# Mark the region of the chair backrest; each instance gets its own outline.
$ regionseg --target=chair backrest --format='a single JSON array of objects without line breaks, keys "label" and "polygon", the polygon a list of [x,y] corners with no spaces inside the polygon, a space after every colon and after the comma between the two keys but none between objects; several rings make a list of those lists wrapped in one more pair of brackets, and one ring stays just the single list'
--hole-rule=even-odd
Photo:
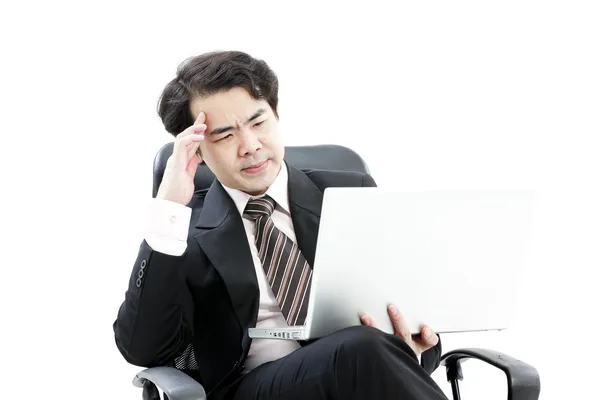
[{"label": "chair backrest", "polygon": [[[287,163],[303,170],[333,170],[369,173],[368,167],[365,161],[354,151],[346,147],[338,145],[313,145],[311,146],[289,146],[285,148],[285,159]],[[155,157],[153,172],[153,198],[157,194],[164,172],[168,158],[171,156],[173,148],[173,141],[165,145],[160,149]],[[203,164],[198,166],[195,177],[195,190],[200,190],[209,188],[215,178],[213,174],[206,165]]]}]

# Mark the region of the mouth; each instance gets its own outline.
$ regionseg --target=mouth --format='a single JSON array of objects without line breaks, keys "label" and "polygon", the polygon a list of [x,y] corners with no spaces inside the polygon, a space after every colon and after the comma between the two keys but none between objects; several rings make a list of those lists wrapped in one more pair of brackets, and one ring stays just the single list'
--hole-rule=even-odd
[{"label": "mouth", "polygon": [[243,172],[251,174],[262,172],[266,167],[267,166],[270,159],[266,160],[256,164],[250,165],[249,167],[242,169],[242,173]]}]

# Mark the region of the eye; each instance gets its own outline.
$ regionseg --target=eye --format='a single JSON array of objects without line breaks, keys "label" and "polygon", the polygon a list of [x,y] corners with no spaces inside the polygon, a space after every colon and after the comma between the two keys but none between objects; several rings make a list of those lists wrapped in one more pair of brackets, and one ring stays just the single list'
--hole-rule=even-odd
[{"label": "eye", "polygon": [[254,127],[257,127],[261,125],[265,122],[267,121],[265,120],[258,122],[254,124]]},{"label": "eye", "polygon": [[228,138],[233,136],[232,134],[228,134],[214,141],[217,142],[221,141],[227,139],[228,139]]}]

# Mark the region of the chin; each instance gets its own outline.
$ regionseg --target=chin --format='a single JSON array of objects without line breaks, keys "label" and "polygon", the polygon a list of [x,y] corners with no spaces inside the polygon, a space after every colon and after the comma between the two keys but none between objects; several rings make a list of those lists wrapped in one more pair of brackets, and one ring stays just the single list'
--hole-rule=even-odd
[{"label": "chin", "polygon": [[260,182],[254,182],[247,185],[245,191],[248,193],[254,195],[264,194],[272,184],[274,180],[263,180]]},{"label": "chin", "polygon": [[244,191],[248,193],[253,195],[257,195],[265,193],[269,187],[273,184],[276,176],[265,176],[256,178],[251,181],[245,181],[245,187]]}]

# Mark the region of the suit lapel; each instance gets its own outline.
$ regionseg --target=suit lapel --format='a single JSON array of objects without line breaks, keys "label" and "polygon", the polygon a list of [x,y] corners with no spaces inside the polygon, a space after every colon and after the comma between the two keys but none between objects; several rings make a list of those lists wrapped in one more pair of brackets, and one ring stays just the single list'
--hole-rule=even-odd
[{"label": "suit lapel", "polygon": [[245,329],[244,322],[256,320],[259,301],[259,289],[255,269],[243,223],[233,201],[219,182],[215,180],[206,196],[204,205],[196,225],[199,231],[195,238],[225,283],[234,309],[241,326]]},{"label": "suit lapel", "polygon": [[288,165],[288,196],[294,229],[300,250],[311,267],[314,263],[321,210],[323,198],[323,194],[305,173],[293,167]]},{"label": "suit lapel", "polygon": [[[204,204],[196,225],[198,232],[194,237],[223,280],[229,294],[234,310],[242,328],[247,328],[244,323],[256,321],[259,304],[259,290],[255,269],[243,223],[233,201],[219,182],[215,180],[207,193]],[[292,220],[299,248],[311,267],[314,262],[323,194],[305,173],[288,165],[288,196]]]}]

